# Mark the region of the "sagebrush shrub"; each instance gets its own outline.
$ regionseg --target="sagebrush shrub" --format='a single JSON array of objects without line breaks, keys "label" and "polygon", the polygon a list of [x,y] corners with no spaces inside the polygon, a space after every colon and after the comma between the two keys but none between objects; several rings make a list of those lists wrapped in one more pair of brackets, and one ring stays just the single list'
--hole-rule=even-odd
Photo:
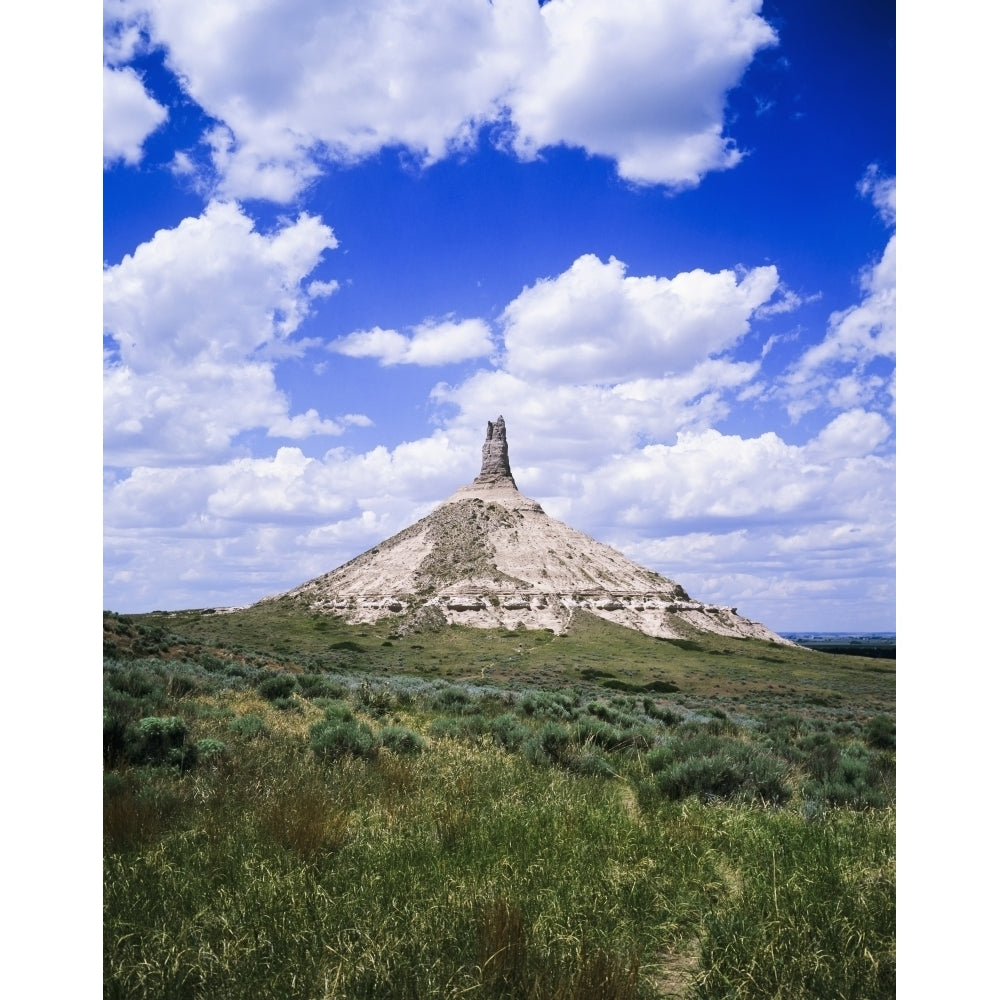
[{"label": "sagebrush shrub", "polygon": [[433,720],[428,728],[428,734],[434,739],[448,738],[459,739],[462,737],[464,730],[461,720],[452,716],[439,716]]},{"label": "sagebrush shrub", "polygon": [[620,749],[623,745],[623,731],[606,722],[593,719],[584,719],[574,725],[574,735],[576,740],[581,743],[589,742],[610,750]]},{"label": "sagebrush shrub", "polygon": [[807,725],[804,719],[792,713],[780,713],[767,716],[764,721],[763,730],[773,736],[776,743],[785,744],[797,738],[806,731]]},{"label": "sagebrush shrub", "polygon": [[199,761],[204,761],[219,757],[225,753],[226,749],[226,744],[219,740],[212,738],[205,738],[197,741],[196,745]]},{"label": "sagebrush shrub", "polygon": [[643,710],[648,717],[658,720],[667,726],[675,726],[679,724],[683,721],[683,716],[679,713],[668,708],[660,708],[651,697],[646,697],[642,699]]},{"label": "sagebrush shrub", "polygon": [[321,707],[324,709],[324,718],[328,721],[335,721],[345,722],[353,719],[354,715],[350,705],[345,702],[338,700],[323,699]]},{"label": "sagebrush shrub", "polygon": [[250,739],[262,735],[265,731],[265,726],[263,718],[259,714],[249,713],[229,722],[228,729],[242,739]]},{"label": "sagebrush shrub", "polygon": [[766,750],[738,740],[703,733],[686,738],[676,738],[647,755],[647,764],[655,775],[656,788],[668,799],[682,799],[691,795],[707,798],[732,798],[741,801],[761,800],[771,803],[786,802],[791,793],[785,782],[788,774],[788,764]]},{"label": "sagebrush shrub", "polygon": [[224,672],[229,662],[228,661],[210,653],[204,653],[197,659],[201,667],[211,673],[219,673]]},{"label": "sagebrush shrub", "polygon": [[260,681],[257,686],[258,693],[265,699],[273,702],[279,699],[286,699],[290,697],[296,686],[296,680],[294,676],[287,674],[273,674]]},{"label": "sagebrush shrub", "polygon": [[126,755],[131,762],[139,764],[165,764],[187,770],[197,764],[198,754],[196,746],[186,742],[188,731],[184,720],[176,716],[163,717],[148,717],[140,719],[138,723],[130,727],[126,737]]},{"label": "sagebrush shrub", "polygon": [[348,756],[370,759],[374,757],[377,749],[375,734],[366,723],[356,720],[337,722],[324,719],[312,725],[309,732],[309,745],[315,755],[322,760],[331,760]]},{"label": "sagebrush shrub", "polygon": [[205,684],[190,672],[175,671],[170,674],[166,683],[165,694],[172,699],[182,698],[201,691],[205,688]]},{"label": "sagebrush shrub", "polygon": [[566,721],[576,718],[581,713],[577,698],[568,694],[544,691],[529,693],[523,697],[519,707],[524,714],[532,717]]},{"label": "sagebrush shrub", "polygon": [[489,724],[489,731],[496,744],[512,751],[517,749],[531,732],[528,728],[519,722],[516,716],[510,713],[506,713],[492,719]]},{"label": "sagebrush shrub", "polygon": [[894,771],[891,758],[886,753],[874,754],[856,743],[844,748],[836,766],[824,779],[814,779],[803,783],[803,795],[807,800],[859,809],[883,807],[891,802]]},{"label": "sagebrush shrub", "polygon": [[397,706],[397,700],[395,694],[385,686],[379,685],[374,685],[366,678],[360,685],[355,694],[356,703],[367,712],[376,717],[381,717]]},{"label": "sagebrush shrub", "polygon": [[646,758],[648,765],[653,772],[661,771],[675,763],[692,757],[719,756],[729,750],[736,741],[709,731],[707,726],[695,723],[687,723],[677,729],[676,735],[661,746],[651,751]]},{"label": "sagebrush shrub", "polygon": [[138,731],[151,749],[167,748],[175,748],[181,745],[187,734],[187,726],[183,719],[177,716],[167,717],[149,717],[139,720]]},{"label": "sagebrush shrub", "polygon": [[112,689],[125,693],[136,699],[141,699],[153,695],[158,700],[162,699],[164,692],[164,685],[162,679],[150,671],[135,667],[111,671],[107,675],[107,682]]},{"label": "sagebrush shrub", "polygon": [[620,752],[630,749],[649,749],[653,741],[652,733],[633,725],[622,728],[594,719],[584,719],[574,726],[575,737],[579,743],[590,742],[612,752]]},{"label": "sagebrush shrub", "polygon": [[841,747],[837,740],[825,733],[816,733],[803,738],[796,747],[795,757],[799,760],[809,776],[822,781],[828,779],[835,771],[840,761]]},{"label": "sagebrush shrub", "polygon": [[614,768],[601,752],[595,749],[591,745],[577,746],[571,746],[567,748],[559,762],[564,768],[576,774],[609,778],[615,775]]},{"label": "sagebrush shrub", "polygon": [[466,689],[456,685],[450,685],[435,693],[430,702],[430,707],[436,711],[461,712],[472,700],[472,696]]},{"label": "sagebrush shrub", "polygon": [[554,721],[544,724],[525,740],[523,747],[524,756],[530,762],[537,765],[562,764],[567,758],[567,750],[574,737],[572,730]]},{"label": "sagebrush shrub", "polygon": [[896,728],[894,720],[885,715],[876,715],[868,724],[865,729],[865,740],[871,746],[878,749],[896,749]]},{"label": "sagebrush shrub", "polygon": [[586,709],[589,714],[613,726],[618,726],[622,727],[634,724],[635,720],[631,713],[613,705],[609,705],[602,702],[593,701],[587,704]]},{"label": "sagebrush shrub", "polygon": [[344,685],[337,683],[322,675],[313,673],[298,676],[298,688],[302,695],[308,699],[325,698],[338,699],[344,697],[347,693],[347,689]]},{"label": "sagebrush shrub", "polygon": [[733,756],[690,758],[661,773],[657,780],[658,788],[669,799],[681,799],[693,794],[705,798],[732,798],[742,801],[762,801],[775,804],[785,802],[790,796],[790,791],[784,780],[786,770],[781,762],[767,754],[747,748],[746,752]]},{"label": "sagebrush shrub", "polygon": [[426,747],[426,742],[420,735],[404,726],[387,726],[379,733],[379,741],[382,746],[395,753],[405,755],[410,755],[422,752]]},{"label": "sagebrush shrub", "polygon": [[687,730],[687,735],[698,735],[704,733],[717,737],[734,735],[738,733],[738,727],[727,719],[721,719],[717,717],[711,717],[707,721],[682,723],[678,730]]}]

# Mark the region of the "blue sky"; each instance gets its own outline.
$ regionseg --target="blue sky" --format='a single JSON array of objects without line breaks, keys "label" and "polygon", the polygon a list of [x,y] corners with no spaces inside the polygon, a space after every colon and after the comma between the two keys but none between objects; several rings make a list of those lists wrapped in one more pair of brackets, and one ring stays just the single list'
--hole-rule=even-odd
[{"label": "blue sky", "polygon": [[505,415],[516,481],[550,513],[683,584],[694,597],[726,603],[780,631],[895,629],[895,15],[893,3],[624,0],[329,2],[310,0],[124,2],[104,3],[104,607],[125,611],[245,604],[331,569],[415,520],[476,474],[486,420]]}]

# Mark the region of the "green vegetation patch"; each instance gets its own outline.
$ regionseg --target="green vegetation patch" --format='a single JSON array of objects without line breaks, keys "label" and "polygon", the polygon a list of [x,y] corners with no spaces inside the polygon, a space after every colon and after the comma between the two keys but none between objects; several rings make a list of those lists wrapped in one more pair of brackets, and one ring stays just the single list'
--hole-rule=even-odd
[{"label": "green vegetation patch", "polygon": [[[274,619],[288,658],[280,659],[266,617],[194,614],[159,624],[166,651],[132,658],[121,646],[104,664],[105,997],[258,1000],[393,1000],[397,997],[652,1000],[656,998],[890,998],[895,992],[895,721],[891,674],[869,672],[859,657],[848,670],[823,654],[776,650],[777,665],[739,652],[762,650],[727,640],[690,651],[640,637],[615,646],[614,631],[584,619],[570,636],[548,637],[517,659],[510,637],[449,627],[416,643],[383,648],[375,625],[349,633],[334,618],[326,631],[286,605]],[[105,616],[106,635],[131,645],[138,622]],[[321,642],[355,642],[368,652],[321,652]],[[269,636],[264,646],[234,640],[240,628]],[[446,678],[425,671],[430,656],[440,658]],[[832,691],[841,696],[819,706],[808,697]],[[503,655],[515,665],[490,671]]]},{"label": "green vegetation patch", "polygon": [[601,681],[601,686],[613,690],[633,692],[666,693],[675,693],[681,689],[671,681],[654,681],[643,684],[636,684],[623,681],[619,679]]}]

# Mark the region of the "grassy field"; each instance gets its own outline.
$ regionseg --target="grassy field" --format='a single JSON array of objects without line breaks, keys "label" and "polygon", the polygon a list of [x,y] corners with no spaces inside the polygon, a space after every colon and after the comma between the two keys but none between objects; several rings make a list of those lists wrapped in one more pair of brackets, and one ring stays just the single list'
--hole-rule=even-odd
[{"label": "grassy field", "polygon": [[771,709],[780,704],[799,705],[807,711],[825,707],[870,714],[895,711],[895,661],[836,655],[812,650],[693,632],[685,640],[659,640],[579,612],[567,636],[556,636],[546,631],[490,631],[453,626],[414,635],[403,634],[398,621],[389,619],[371,625],[351,626],[332,616],[307,613],[290,598],[228,614],[194,611],[135,616],[136,623],[219,648],[224,656],[266,657],[273,666],[318,670],[353,670],[388,676],[400,674],[502,683],[648,686],[658,683],[696,699],[716,698],[736,709],[743,702]]},{"label": "grassy field", "polygon": [[105,617],[105,996],[181,998],[651,998],[874,998],[895,996],[895,663],[701,635],[667,643],[581,616],[567,636],[520,631],[487,633],[454,627],[408,635],[395,623],[354,628],[285,603],[228,614],[196,612]]}]

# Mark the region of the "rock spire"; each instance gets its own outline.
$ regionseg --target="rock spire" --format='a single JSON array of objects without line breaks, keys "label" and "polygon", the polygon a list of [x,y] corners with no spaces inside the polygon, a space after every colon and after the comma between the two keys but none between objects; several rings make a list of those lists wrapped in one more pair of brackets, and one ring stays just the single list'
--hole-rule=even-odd
[{"label": "rock spire", "polygon": [[501,414],[495,421],[488,421],[485,440],[482,450],[482,463],[480,473],[473,482],[478,485],[510,485],[517,489],[510,467],[504,418]]}]

